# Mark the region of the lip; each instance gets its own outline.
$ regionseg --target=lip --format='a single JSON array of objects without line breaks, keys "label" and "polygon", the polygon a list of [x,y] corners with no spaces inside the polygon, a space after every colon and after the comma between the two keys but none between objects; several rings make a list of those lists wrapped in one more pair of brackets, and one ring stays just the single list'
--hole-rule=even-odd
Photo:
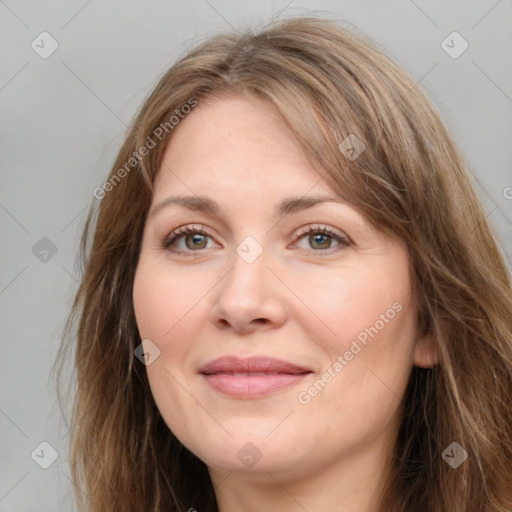
[{"label": "lip", "polygon": [[227,395],[242,398],[255,398],[269,395],[279,390],[297,383],[313,372],[310,369],[282,360],[267,356],[255,356],[243,359],[236,356],[225,356],[214,360],[201,367],[198,371],[213,389]]}]

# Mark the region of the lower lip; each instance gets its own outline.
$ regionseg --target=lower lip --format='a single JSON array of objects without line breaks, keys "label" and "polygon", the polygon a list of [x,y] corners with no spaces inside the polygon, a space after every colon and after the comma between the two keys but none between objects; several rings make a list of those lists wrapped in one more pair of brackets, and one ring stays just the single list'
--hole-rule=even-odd
[{"label": "lower lip", "polygon": [[310,373],[302,374],[283,374],[251,376],[237,376],[226,374],[219,374],[203,375],[207,383],[216,390],[227,395],[242,398],[254,398],[266,396],[280,389],[293,385],[304,379]]}]

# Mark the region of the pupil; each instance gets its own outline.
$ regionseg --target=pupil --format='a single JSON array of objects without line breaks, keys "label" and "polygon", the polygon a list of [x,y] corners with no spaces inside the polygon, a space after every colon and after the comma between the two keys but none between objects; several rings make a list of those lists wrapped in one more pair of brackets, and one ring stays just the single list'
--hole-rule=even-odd
[{"label": "pupil", "polygon": [[[193,241],[191,242],[192,247],[190,247],[188,243],[187,243],[187,247],[189,248],[199,248],[198,243],[201,243],[202,240],[204,244],[204,235],[200,234],[191,234],[193,235],[189,235],[187,238],[187,242],[190,240],[190,236],[191,236]],[[202,248],[204,247],[199,247]]]},{"label": "pupil", "polygon": [[[322,238],[324,239],[324,245],[328,238],[327,235],[323,234],[315,234],[317,235],[312,235],[312,237],[314,241],[314,243],[318,243],[317,242],[321,245],[323,245],[321,241],[318,240]],[[327,243],[327,246],[331,245],[329,244],[331,243]],[[327,248],[329,248],[328,246]]]}]

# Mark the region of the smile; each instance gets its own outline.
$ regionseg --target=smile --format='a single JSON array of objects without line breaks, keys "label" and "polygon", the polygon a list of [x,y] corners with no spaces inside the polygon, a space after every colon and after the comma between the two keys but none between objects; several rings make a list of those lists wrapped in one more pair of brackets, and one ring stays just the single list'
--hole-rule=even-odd
[{"label": "smile", "polygon": [[310,374],[311,370],[296,364],[271,357],[262,355],[243,358],[232,355],[218,358],[200,368],[199,372],[211,388],[218,392],[230,396],[241,398],[257,398],[267,396],[279,390],[296,384]]}]

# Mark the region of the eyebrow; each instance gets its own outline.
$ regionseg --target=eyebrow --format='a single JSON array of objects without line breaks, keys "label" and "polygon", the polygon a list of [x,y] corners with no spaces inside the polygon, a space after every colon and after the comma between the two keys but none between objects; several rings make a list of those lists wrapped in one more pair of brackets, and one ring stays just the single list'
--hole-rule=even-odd
[{"label": "eyebrow", "polygon": [[[177,205],[193,211],[199,211],[209,213],[215,216],[222,217],[221,208],[217,202],[209,198],[198,196],[175,196],[167,198],[158,204],[150,211],[149,216],[153,216],[157,214],[162,210],[173,205]],[[292,197],[284,199],[275,207],[275,216],[283,216],[307,209],[319,204],[327,202],[333,202],[341,204],[347,204],[347,202],[340,197],[332,196],[313,196],[309,197]]]}]

